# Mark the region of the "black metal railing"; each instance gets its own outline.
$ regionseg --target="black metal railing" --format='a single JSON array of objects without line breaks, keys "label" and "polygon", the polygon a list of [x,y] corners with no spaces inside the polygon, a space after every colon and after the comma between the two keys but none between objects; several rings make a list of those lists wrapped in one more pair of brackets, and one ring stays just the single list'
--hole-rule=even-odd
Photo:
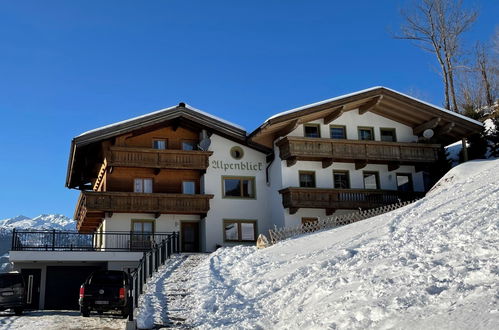
[{"label": "black metal railing", "polygon": [[40,231],[32,230],[13,230],[12,237],[12,250],[15,251],[116,251],[149,251],[165,240],[170,240],[172,236],[178,234],[173,232],[153,233],[121,232],[104,232],[82,233],[71,231],[45,230]]},{"label": "black metal railing", "polygon": [[172,254],[180,252],[180,245],[179,234],[178,232],[174,232],[155,246],[149,252],[144,252],[144,256],[139,262],[137,268],[130,273],[131,283],[131,295],[129,301],[130,305],[129,314],[129,320],[133,322],[134,312],[138,305],[140,295],[144,292],[144,286],[147,282],[147,279],[152,277],[155,272],[157,272],[159,267],[165,264],[166,260],[170,258]]}]

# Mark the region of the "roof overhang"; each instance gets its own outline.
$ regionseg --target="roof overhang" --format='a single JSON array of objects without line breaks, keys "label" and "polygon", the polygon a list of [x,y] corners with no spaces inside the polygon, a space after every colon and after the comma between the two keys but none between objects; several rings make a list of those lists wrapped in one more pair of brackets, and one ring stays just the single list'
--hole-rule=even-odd
[{"label": "roof overhang", "polygon": [[481,122],[474,120],[462,115],[436,106],[385,87],[375,87],[369,89],[304,106],[281,113],[269,118],[249,136],[250,140],[271,148],[273,141],[280,136],[286,135],[299,125],[315,120],[323,119],[326,124],[331,122],[345,112],[358,109],[360,114],[371,112],[406,125],[412,127],[415,135],[421,135],[425,129],[430,128],[434,130],[436,138],[443,143],[450,143],[480,132],[483,126]]}]

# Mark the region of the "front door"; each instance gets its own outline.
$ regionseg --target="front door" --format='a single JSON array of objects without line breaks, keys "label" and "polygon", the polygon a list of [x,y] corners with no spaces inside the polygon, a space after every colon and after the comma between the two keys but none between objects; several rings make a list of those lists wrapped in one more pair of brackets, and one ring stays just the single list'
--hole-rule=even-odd
[{"label": "front door", "polygon": [[39,308],[40,289],[41,275],[41,269],[21,269],[21,273],[24,279],[26,292],[26,308],[29,309],[38,310]]},{"label": "front door", "polygon": [[199,252],[199,222],[181,222],[181,232],[182,252]]}]

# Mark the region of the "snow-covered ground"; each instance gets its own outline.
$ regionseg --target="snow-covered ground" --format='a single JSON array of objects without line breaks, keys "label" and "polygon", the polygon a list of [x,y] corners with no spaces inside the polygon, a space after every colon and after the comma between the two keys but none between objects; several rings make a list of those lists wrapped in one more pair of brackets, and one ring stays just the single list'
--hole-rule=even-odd
[{"label": "snow-covered ground", "polygon": [[[499,159],[468,162],[452,169],[425,198],[405,207],[383,215],[346,226],[285,241],[263,250],[250,247],[221,248],[191,271],[184,287],[190,295],[185,324],[201,328],[288,329],[360,329],[367,328],[390,329],[498,329],[499,320]],[[163,298],[155,305],[168,304]],[[158,290],[156,297],[162,297]]]},{"label": "snow-covered ground", "polygon": [[93,315],[87,318],[81,317],[79,312],[75,311],[35,311],[33,312],[26,312],[20,316],[16,316],[12,313],[4,312],[0,312],[0,329],[31,330],[43,330],[47,329],[52,330],[79,329],[124,330],[127,321],[118,317],[105,314],[101,316]]},{"label": "snow-covered ground", "polygon": [[182,254],[178,255],[173,255],[171,259],[154,274],[152,279],[148,281],[144,294],[140,297],[139,306],[136,313],[137,324],[139,328],[166,327],[178,327],[189,328],[190,326],[185,323],[185,319],[192,305],[196,303],[190,295],[186,283],[191,277],[191,271],[209,256],[206,254]]}]

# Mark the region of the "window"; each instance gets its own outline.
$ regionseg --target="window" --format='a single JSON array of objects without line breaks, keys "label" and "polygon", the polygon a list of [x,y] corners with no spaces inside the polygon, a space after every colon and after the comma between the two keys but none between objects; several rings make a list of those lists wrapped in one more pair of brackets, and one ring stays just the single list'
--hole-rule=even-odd
[{"label": "window", "polygon": [[256,220],[224,220],[224,240],[228,242],[252,242],[256,241]]},{"label": "window", "polygon": [[154,220],[132,220],[132,233],[130,241],[130,248],[133,250],[147,250],[151,249],[154,238]]},{"label": "window", "polygon": [[230,153],[231,157],[237,160],[243,158],[244,154],[244,152],[242,148],[238,146],[235,146],[231,148]]},{"label": "window", "polygon": [[299,181],[300,187],[315,187],[315,172],[310,172],[300,171],[299,174]]},{"label": "window", "polygon": [[134,192],[141,193],[152,193],[153,191],[153,180],[149,178],[138,178],[134,179]]},{"label": "window", "polygon": [[333,171],[333,178],[334,188],[339,189],[349,189],[350,187],[349,176],[349,172],[347,171]]},{"label": "window", "polygon": [[189,140],[191,141],[185,140],[183,141],[182,142],[182,150],[196,150],[197,148],[197,143],[195,141]]},{"label": "window", "polygon": [[374,140],[374,131],[372,127],[358,127],[358,130],[359,140]]},{"label": "window", "polygon": [[255,198],[256,194],[255,193],[255,177],[222,177],[223,187],[223,196],[230,198]]},{"label": "window", "polygon": [[320,138],[320,125],[318,124],[305,124],[304,127],[304,135],[305,137],[316,138]]},{"label": "window", "polygon": [[396,142],[396,130],[393,128],[380,128],[380,135],[381,141],[392,142]]},{"label": "window", "polygon": [[195,182],[193,181],[183,181],[182,184],[182,190],[183,194],[195,194],[196,192],[195,186]]},{"label": "window", "polygon": [[363,172],[363,176],[364,186],[365,189],[379,189],[379,176],[378,172]]},{"label": "window", "polygon": [[167,149],[167,140],[165,139],[153,139],[153,148],[156,149],[160,149],[162,150]]},{"label": "window", "polygon": [[346,139],[346,126],[342,126],[334,125],[336,126],[331,125],[330,128],[330,135],[331,139]]},{"label": "window", "polygon": [[407,174],[397,173],[396,176],[397,186],[397,190],[400,191],[413,191],[412,176],[411,174]]}]

